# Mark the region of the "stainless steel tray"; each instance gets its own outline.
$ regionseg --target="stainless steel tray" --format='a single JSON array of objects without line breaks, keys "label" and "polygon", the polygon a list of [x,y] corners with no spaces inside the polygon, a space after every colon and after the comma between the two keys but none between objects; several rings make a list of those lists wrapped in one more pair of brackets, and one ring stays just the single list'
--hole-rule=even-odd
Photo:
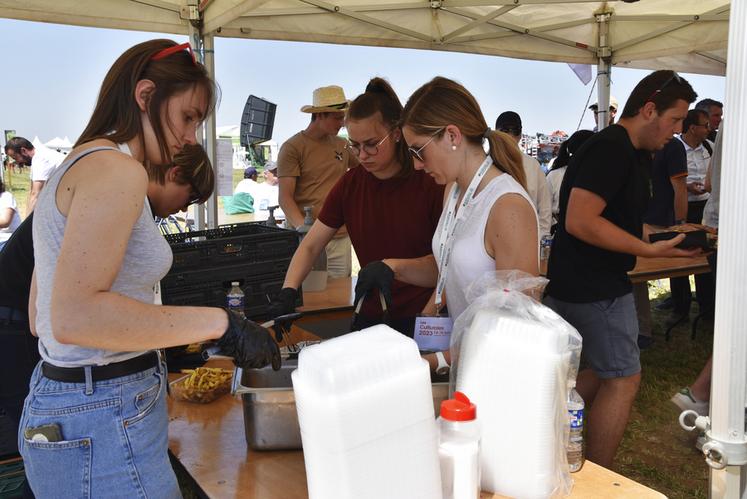
[{"label": "stainless steel tray", "polygon": [[[301,438],[291,377],[291,372],[297,368],[297,359],[284,359],[280,371],[273,371],[270,366],[260,369],[251,369],[243,371],[238,368],[234,374],[234,384],[232,393],[241,395],[243,403],[245,435],[248,446],[255,450],[293,450],[302,448]],[[440,412],[440,403],[448,397],[448,382],[432,383],[434,410],[434,415]]]}]

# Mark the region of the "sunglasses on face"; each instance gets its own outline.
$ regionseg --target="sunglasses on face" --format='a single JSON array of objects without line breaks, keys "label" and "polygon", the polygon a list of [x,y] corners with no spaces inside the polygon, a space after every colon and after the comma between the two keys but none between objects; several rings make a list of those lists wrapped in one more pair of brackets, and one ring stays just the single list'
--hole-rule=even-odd
[{"label": "sunglasses on face", "polygon": [[421,154],[421,153],[425,148],[428,145],[446,128],[442,127],[431,135],[424,145],[417,149],[412,147],[408,147],[409,153],[416,159],[421,162],[425,162]]},{"label": "sunglasses on face", "polygon": [[394,130],[394,128],[388,132],[384,138],[383,138],[374,145],[354,143],[350,141],[348,141],[347,147],[356,157],[360,155],[361,150],[366,152],[366,154],[370,156],[374,156],[378,154],[378,150],[379,146],[385,142],[390,136]]},{"label": "sunglasses on face", "polygon": [[184,43],[168,47],[158,52],[151,57],[151,60],[155,61],[163,59],[173,54],[180,52],[184,50],[188,50],[192,60],[193,64],[197,64],[194,52],[189,42]]},{"label": "sunglasses on face", "polygon": [[645,102],[650,102],[660,93],[671,83],[675,81],[680,85],[682,81],[678,74],[674,71],[672,71],[672,75],[666,80],[647,98]]}]

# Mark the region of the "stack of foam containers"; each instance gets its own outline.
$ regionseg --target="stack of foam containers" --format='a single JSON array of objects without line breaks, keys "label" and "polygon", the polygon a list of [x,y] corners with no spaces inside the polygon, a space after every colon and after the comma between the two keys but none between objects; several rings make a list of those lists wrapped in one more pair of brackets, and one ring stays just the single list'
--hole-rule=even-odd
[{"label": "stack of foam containers", "polygon": [[570,360],[568,334],[544,324],[510,315],[505,311],[482,310],[476,314],[462,341],[455,389],[468,395],[478,408],[482,427],[481,452],[481,489],[504,495],[529,499],[550,497],[557,494],[563,470],[562,456],[564,452],[563,426],[566,422],[565,389]]},{"label": "stack of foam containers", "polygon": [[329,340],[302,350],[299,356],[298,369],[291,373],[303,446],[309,499],[438,499],[442,498],[438,452],[438,437],[433,405],[429,368],[427,362],[421,358],[415,342],[386,326],[380,325]]}]

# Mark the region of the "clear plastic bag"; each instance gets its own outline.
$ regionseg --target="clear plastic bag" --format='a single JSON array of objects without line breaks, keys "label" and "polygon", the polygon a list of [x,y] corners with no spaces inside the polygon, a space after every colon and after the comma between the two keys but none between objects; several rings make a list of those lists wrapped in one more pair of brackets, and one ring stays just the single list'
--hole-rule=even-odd
[{"label": "clear plastic bag", "polygon": [[531,498],[561,497],[570,493],[572,482],[568,467],[566,452],[569,424],[566,400],[570,390],[574,387],[579,364],[582,341],[579,333],[556,313],[539,302],[547,280],[517,270],[488,272],[472,284],[465,294],[470,305],[455,321],[451,339],[452,366],[450,380],[450,394],[457,390],[463,392],[476,404],[479,418],[483,421],[481,465],[483,490],[514,497]]}]

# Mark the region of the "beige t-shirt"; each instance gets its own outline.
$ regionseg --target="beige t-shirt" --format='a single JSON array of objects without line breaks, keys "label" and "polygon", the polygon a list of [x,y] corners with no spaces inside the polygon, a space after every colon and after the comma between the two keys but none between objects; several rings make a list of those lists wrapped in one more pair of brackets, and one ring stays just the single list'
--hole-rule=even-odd
[{"label": "beige t-shirt", "polygon": [[[294,199],[302,213],[305,206],[312,206],[312,214],[316,219],[330,190],[348,169],[357,165],[355,158],[350,155],[344,139],[339,137],[327,137],[321,140],[310,139],[304,132],[299,132],[287,140],[280,149],[277,161],[277,177],[297,177],[294,195]],[[342,233],[346,232],[341,228]]]}]

